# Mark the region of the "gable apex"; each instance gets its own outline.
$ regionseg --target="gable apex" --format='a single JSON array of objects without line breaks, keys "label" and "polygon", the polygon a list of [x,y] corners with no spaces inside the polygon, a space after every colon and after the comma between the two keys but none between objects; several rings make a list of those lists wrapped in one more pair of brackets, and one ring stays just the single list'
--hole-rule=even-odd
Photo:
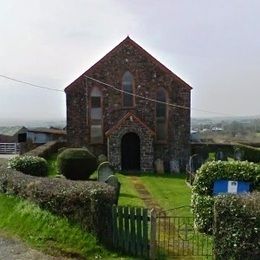
[{"label": "gable apex", "polygon": [[155,134],[155,132],[151,129],[140,119],[134,114],[132,112],[128,112],[118,121],[116,125],[115,125],[104,134],[107,136],[108,136],[112,134],[113,132],[117,131],[118,128],[128,120],[129,120],[134,123],[136,123],[140,125],[149,131],[149,132],[153,137]]},{"label": "gable apex", "polygon": [[79,77],[70,84],[65,88],[65,92],[66,92],[73,88],[75,82],[79,80],[85,75],[90,76],[90,74],[102,64],[105,60],[110,58],[117,50],[121,48],[126,44],[128,44],[139,50],[148,60],[154,64],[164,72],[171,76],[172,77],[177,81],[179,82],[181,86],[189,90],[193,89],[184,81],[164,65],[161,63],[149,53],[133,40],[128,36],[116,46],[102,58],[92,66]]}]

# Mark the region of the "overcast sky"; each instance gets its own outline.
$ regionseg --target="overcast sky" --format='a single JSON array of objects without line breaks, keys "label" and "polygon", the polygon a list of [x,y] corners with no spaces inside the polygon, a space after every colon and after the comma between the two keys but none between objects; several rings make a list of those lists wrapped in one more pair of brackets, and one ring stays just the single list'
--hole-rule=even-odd
[{"label": "overcast sky", "polygon": [[[0,0],[0,74],[48,87],[62,90],[77,77],[85,71],[128,35],[170,69],[193,87],[192,94],[192,107],[199,109],[220,113],[216,114],[200,112],[194,109],[191,113],[193,117],[211,117],[223,114],[238,116],[255,115],[260,115],[259,89],[260,75],[260,0],[160,0],[32,0]],[[66,118],[65,94],[61,92],[48,91],[12,82],[0,77],[0,119],[6,118],[39,119]]]}]

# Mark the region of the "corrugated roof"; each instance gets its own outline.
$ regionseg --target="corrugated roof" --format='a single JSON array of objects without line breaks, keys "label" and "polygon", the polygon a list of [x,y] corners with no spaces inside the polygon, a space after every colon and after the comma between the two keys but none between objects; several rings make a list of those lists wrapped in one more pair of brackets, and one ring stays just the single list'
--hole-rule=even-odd
[{"label": "corrugated roof", "polygon": [[27,129],[25,127],[21,126],[13,126],[9,127],[0,127],[0,135],[13,136],[19,132],[22,131],[26,131]]}]

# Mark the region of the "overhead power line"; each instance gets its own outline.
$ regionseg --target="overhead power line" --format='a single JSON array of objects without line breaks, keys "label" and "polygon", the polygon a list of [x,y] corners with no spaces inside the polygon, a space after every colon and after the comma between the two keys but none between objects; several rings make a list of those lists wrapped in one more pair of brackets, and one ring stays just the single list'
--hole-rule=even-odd
[{"label": "overhead power line", "polygon": [[159,103],[167,105],[171,107],[181,108],[181,109],[198,111],[207,113],[216,114],[224,116],[233,116],[231,115],[220,112],[216,112],[200,109],[195,108],[191,107],[183,106],[176,104],[171,103],[158,100],[147,97],[142,96],[137,94],[122,90],[122,89],[112,85],[96,79],[85,75],[84,77],[88,79],[93,81],[111,88],[119,92],[123,93],[136,97],[147,100],[152,102]]},{"label": "overhead power line", "polygon": [[47,90],[60,92],[64,92],[64,91],[59,89],[53,88],[48,87],[44,86],[37,85],[32,83],[20,80],[13,78],[3,75],[0,74],[0,77],[16,82],[28,85],[32,87],[43,89]]},{"label": "overhead power line", "polygon": [[[232,115],[220,112],[210,111],[202,109],[200,109],[192,107],[183,106],[176,104],[171,103],[158,100],[147,97],[122,90],[122,89],[107,83],[91,77],[84,75],[85,78],[93,81],[111,88],[119,92],[134,96],[143,99],[153,102],[167,105],[171,107],[174,107],[187,110],[192,110],[206,113],[219,115],[226,116],[232,116]],[[39,85],[25,81],[24,81],[14,78],[4,75],[0,74],[0,77],[19,83],[28,85],[32,87],[38,88],[51,91],[62,92],[64,93],[64,90]]]}]

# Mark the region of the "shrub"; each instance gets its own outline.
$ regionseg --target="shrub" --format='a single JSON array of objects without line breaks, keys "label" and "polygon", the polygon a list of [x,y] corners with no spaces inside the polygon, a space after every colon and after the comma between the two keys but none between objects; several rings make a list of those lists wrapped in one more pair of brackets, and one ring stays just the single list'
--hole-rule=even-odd
[{"label": "shrub", "polygon": [[214,213],[215,215],[215,221],[214,229],[215,243],[214,252],[215,250],[216,259],[260,259],[260,193],[257,192],[249,196],[233,196],[235,195],[218,196],[215,201]]},{"label": "shrub", "polygon": [[96,157],[85,148],[68,148],[59,154],[57,158],[57,162],[58,168],[61,174],[63,175],[67,178],[73,180],[84,180],[88,179],[91,174],[96,170],[97,166],[97,162]]},{"label": "shrub", "polygon": [[227,180],[246,181],[251,183],[254,190],[260,183],[260,165],[252,163],[247,162],[235,161],[230,162],[218,161],[213,161],[205,164],[197,171],[193,185],[192,192],[192,205],[194,209],[194,216],[195,224],[200,231],[210,234],[212,233],[213,215],[213,206],[215,198],[216,197],[212,197],[213,191],[213,185],[216,180]]},{"label": "shrub", "polygon": [[116,198],[114,188],[104,183],[89,181],[73,181],[60,178],[45,178],[26,175],[11,169],[6,168],[4,164],[3,166],[0,166],[0,192],[21,197],[34,202],[41,207],[61,216],[66,216],[69,220],[78,222],[84,229],[97,235],[99,239],[106,243],[111,242],[111,213],[112,205],[116,202]]},{"label": "shrub", "polygon": [[47,161],[43,158],[35,156],[17,156],[8,160],[8,167],[9,167],[18,171],[20,171],[25,174],[36,176],[47,176],[48,170],[48,166]]}]

